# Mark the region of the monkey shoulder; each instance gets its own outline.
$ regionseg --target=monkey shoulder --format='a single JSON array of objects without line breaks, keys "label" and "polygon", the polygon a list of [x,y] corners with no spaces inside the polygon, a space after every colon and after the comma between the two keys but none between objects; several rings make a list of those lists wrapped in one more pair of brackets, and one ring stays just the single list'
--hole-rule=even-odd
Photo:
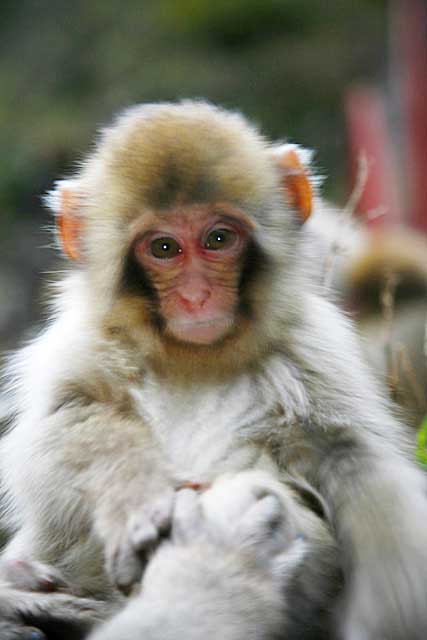
[{"label": "monkey shoulder", "polygon": [[303,302],[299,321],[290,327],[288,335],[287,347],[289,351],[289,358],[294,364],[299,374],[307,384],[315,377],[337,382],[339,377],[343,377],[347,384],[351,384],[351,379],[360,376],[366,376],[371,380],[372,376],[362,354],[360,338],[350,318],[335,303],[319,292],[307,291],[302,298]]},{"label": "monkey shoulder", "polygon": [[388,434],[389,442],[405,440],[406,428],[401,423],[385,389],[384,381],[377,377],[364,357],[360,338],[350,318],[333,302],[320,292],[308,290],[302,297],[302,309],[301,322],[294,325],[288,333],[287,349],[306,393],[309,409],[306,424],[323,428],[331,427],[350,428],[352,433]]}]

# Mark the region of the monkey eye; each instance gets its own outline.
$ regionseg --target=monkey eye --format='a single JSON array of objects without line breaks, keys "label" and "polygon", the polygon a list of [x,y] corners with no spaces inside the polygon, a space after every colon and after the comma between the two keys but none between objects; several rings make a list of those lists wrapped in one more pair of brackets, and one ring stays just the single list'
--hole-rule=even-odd
[{"label": "monkey eye", "polygon": [[178,243],[174,238],[165,236],[167,237],[160,237],[153,240],[150,245],[150,251],[153,256],[159,259],[169,259],[173,258],[182,253],[182,249]]},{"label": "monkey eye", "polygon": [[206,238],[204,245],[206,249],[215,251],[227,249],[231,247],[236,242],[237,238],[237,234],[236,232],[226,228],[218,228],[210,231]]}]

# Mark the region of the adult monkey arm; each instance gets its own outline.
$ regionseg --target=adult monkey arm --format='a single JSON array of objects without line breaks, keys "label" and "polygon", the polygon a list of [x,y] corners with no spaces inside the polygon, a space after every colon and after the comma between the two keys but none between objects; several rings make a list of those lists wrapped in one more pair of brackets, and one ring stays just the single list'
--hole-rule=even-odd
[{"label": "adult monkey arm", "polygon": [[[425,598],[426,580],[423,569],[426,559],[426,528],[424,522],[426,493],[425,478],[410,461],[411,453],[406,434],[395,421],[386,402],[378,402],[376,383],[357,354],[359,348],[344,319],[335,317],[335,310],[322,300],[311,300],[311,308],[317,320],[306,328],[312,342],[302,346],[298,339],[301,329],[296,331],[294,344],[300,360],[309,359],[311,370],[307,372],[307,382],[312,391],[315,402],[312,413],[301,429],[301,440],[308,444],[300,455],[298,435],[294,434],[296,441],[295,452],[285,452],[285,463],[290,469],[294,466],[316,486],[330,506],[338,540],[341,546],[348,585],[347,598],[348,614],[344,619],[344,637],[420,638],[425,624],[422,602]],[[317,352],[323,347],[319,332],[319,317],[324,321],[324,336],[331,325],[335,334],[327,336],[330,346],[340,350],[345,343],[346,351],[332,361]]]},{"label": "adult monkey arm", "polygon": [[[57,214],[64,249],[75,262],[74,274],[65,281],[53,325],[23,356],[24,375],[17,375],[26,390],[17,403],[21,418],[5,441],[3,462],[6,486],[18,526],[24,524],[10,548],[30,523],[38,556],[69,572],[71,549],[81,558],[86,546],[71,533],[86,530],[93,574],[102,575],[102,531],[95,503],[114,513],[117,496],[135,490],[128,503],[144,514],[145,495],[139,474],[154,478],[150,493],[162,493],[183,482],[211,482],[221,471],[274,464],[304,473],[327,499],[346,561],[349,590],[348,637],[420,638],[424,635],[427,582],[425,575],[426,534],[419,524],[425,521],[426,507],[421,474],[403,457],[399,426],[375,390],[376,385],[361,361],[354,336],[339,312],[323,298],[311,281],[301,247],[304,233],[300,220],[308,215],[314,189],[304,153],[293,145],[272,146],[240,117],[202,103],[185,102],[178,105],[149,105],[128,110],[104,136],[74,181],[59,184],[50,201]],[[117,559],[118,575],[139,564],[134,533],[148,528],[145,515],[129,533],[128,519],[106,518],[117,531],[108,530],[108,537],[120,541],[111,554],[106,540],[107,562]],[[129,574],[119,584],[128,587],[137,577]],[[55,510],[62,504],[74,504],[74,511]],[[376,607],[365,597],[375,589]],[[144,451],[154,452],[144,465]],[[46,360],[49,364],[42,376],[40,367]],[[80,577],[80,587],[88,589],[88,583]]]}]

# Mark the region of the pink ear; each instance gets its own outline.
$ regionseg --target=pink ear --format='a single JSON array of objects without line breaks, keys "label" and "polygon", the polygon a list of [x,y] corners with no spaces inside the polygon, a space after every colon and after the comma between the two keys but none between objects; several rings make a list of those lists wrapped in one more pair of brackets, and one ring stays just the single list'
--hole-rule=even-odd
[{"label": "pink ear", "polygon": [[56,224],[64,252],[69,257],[74,260],[78,260],[81,256],[79,246],[83,227],[83,223],[79,214],[80,204],[80,198],[74,180],[64,180],[57,183],[54,190],[49,194],[46,200],[48,205],[56,213]]},{"label": "pink ear", "polygon": [[277,164],[281,171],[282,183],[286,197],[288,203],[298,211],[301,222],[303,223],[308,219],[312,212],[313,200],[313,189],[310,181],[308,169],[304,165],[304,155],[308,153],[293,144],[286,144],[277,148],[275,152],[275,157]]}]

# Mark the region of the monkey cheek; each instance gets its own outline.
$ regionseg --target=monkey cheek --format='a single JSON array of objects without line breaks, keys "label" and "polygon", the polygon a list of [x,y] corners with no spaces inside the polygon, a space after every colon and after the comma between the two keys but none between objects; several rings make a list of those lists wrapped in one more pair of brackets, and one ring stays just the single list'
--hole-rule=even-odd
[{"label": "monkey cheek", "polygon": [[234,316],[228,314],[222,317],[209,320],[198,321],[180,320],[173,319],[167,323],[167,333],[181,342],[198,345],[209,345],[217,343],[232,331],[234,324]]}]

